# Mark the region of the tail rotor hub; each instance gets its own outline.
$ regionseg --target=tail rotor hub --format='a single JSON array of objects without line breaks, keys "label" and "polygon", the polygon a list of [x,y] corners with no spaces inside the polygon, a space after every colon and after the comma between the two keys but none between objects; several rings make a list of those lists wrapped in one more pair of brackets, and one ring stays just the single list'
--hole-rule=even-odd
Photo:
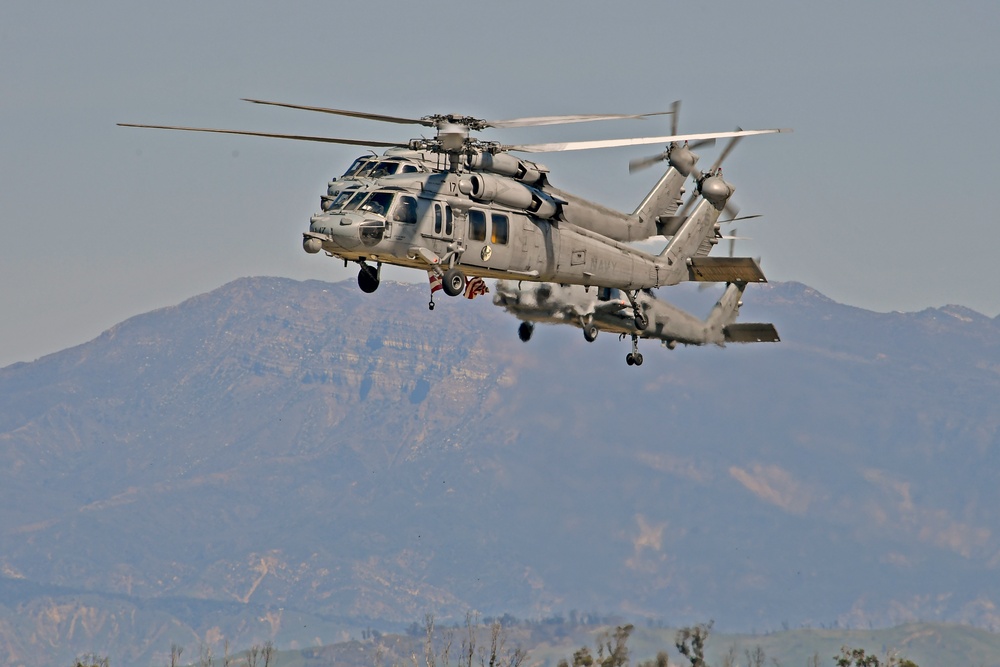
[{"label": "tail rotor hub", "polygon": [[716,209],[721,210],[725,207],[726,203],[735,191],[734,187],[723,179],[720,172],[704,177],[699,183],[699,191],[703,197],[713,205]]}]

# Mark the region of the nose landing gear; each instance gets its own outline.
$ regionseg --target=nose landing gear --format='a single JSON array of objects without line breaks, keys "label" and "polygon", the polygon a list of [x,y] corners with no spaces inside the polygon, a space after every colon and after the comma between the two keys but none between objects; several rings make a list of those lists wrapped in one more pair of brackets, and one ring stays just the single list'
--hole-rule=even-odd
[{"label": "nose landing gear", "polygon": [[366,293],[372,293],[376,291],[380,283],[380,272],[382,264],[379,262],[373,267],[359,260],[360,268],[358,276],[358,284],[361,290]]}]

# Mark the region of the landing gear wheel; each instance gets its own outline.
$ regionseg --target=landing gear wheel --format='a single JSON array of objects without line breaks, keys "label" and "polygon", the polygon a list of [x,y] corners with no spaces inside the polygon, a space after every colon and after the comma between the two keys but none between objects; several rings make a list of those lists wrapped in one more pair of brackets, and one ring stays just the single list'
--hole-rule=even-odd
[{"label": "landing gear wheel", "polygon": [[632,351],[626,355],[626,363],[630,366],[634,365],[638,366],[642,364],[643,360],[642,356],[638,351],[638,337],[635,333],[631,335]]},{"label": "landing gear wheel", "polygon": [[466,282],[465,277],[461,270],[455,268],[451,268],[444,273],[442,281],[443,285],[443,289],[446,294],[450,296],[456,296],[460,294],[464,291]]},{"label": "landing gear wheel", "polygon": [[518,329],[518,335],[521,341],[528,342],[533,334],[533,330],[534,326],[530,323],[526,322],[522,322]]},{"label": "landing gear wheel", "polygon": [[366,264],[362,264],[358,276],[358,284],[361,290],[366,293],[372,293],[376,291],[380,283],[378,270]]},{"label": "landing gear wheel", "polygon": [[435,303],[432,299],[430,302],[429,300],[428,306],[429,310],[433,311],[435,307]]},{"label": "landing gear wheel", "polygon": [[587,342],[593,342],[597,337],[599,332],[597,327],[591,324],[584,327],[583,329],[584,337]]}]

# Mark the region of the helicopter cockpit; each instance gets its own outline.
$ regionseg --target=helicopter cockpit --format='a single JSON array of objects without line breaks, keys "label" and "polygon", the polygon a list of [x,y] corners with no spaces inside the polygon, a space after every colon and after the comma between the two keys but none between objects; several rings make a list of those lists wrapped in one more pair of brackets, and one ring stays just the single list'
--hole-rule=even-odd
[{"label": "helicopter cockpit", "polygon": [[396,193],[383,191],[371,191],[360,189],[352,189],[340,192],[336,197],[329,198],[323,202],[325,212],[333,214],[340,213],[347,213],[357,211],[372,213],[379,216],[385,216],[392,204]]},{"label": "helicopter cockpit", "polygon": [[378,178],[393,175],[397,173],[415,173],[419,171],[418,165],[396,158],[386,158],[367,155],[358,158],[340,178],[345,179]]},{"label": "helicopter cockpit", "polygon": [[[347,200],[340,199],[347,193],[357,194],[357,182],[362,179],[377,179],[400,174],[418,173],[421,169],[418,165],[405,158],[370,155],[358,157],[343,175],[329,182],[326,195],[321,197],[321,207],[323,211],[332,211],[344,206]],[[358,206],[353,206],[349,211]]]}]

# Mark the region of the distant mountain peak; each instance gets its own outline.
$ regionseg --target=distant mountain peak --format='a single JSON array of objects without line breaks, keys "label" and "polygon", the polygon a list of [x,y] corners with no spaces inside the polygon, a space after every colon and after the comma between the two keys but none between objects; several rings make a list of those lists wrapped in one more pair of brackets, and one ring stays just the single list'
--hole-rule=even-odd
[{"label": "distant mountain peak", "polygon": [[[589,344],[575,327],[541,327],[527,344],[518,341],[516,321],[486,299],[439,297],[428,311],[429,286],[386,282],[372,295],[353,284],[257,277],[240,279],[176,305],[130,318],[89,343],[0,371],[0,570],[20,576],[16,599],[0,603],[0,635],[44,653],[30,609],[51,609],[68,589],[92,594],[95,619],[136,607],[154,610],[134,628],[135,645],[176,627],[178,642],[217,631],[236,639],[249,618],[280,617],[275,642],[301,641],[298,619],[353,616],[407,623],[429,612],[450,623],[471,610],[539,619],[578,608],[695,623],[712,617],[729,628],[777,627],[783,620],[829,622],[845,616],[880,625],[913,617],[1000,625],[995,597],[981,585],[995,575],[1000,539],[998,520],[1000,345],[994,321],[955,305],[913,313],[878,313],[839,304],[801,283],[772,283],[747,289],[744,317],[775,322],[784,342],[772,345],[668,349],[642,340],[643,367],[625,365],[628,342],[604,335]],[[714,301],[691,285],[676,294]]]}]

